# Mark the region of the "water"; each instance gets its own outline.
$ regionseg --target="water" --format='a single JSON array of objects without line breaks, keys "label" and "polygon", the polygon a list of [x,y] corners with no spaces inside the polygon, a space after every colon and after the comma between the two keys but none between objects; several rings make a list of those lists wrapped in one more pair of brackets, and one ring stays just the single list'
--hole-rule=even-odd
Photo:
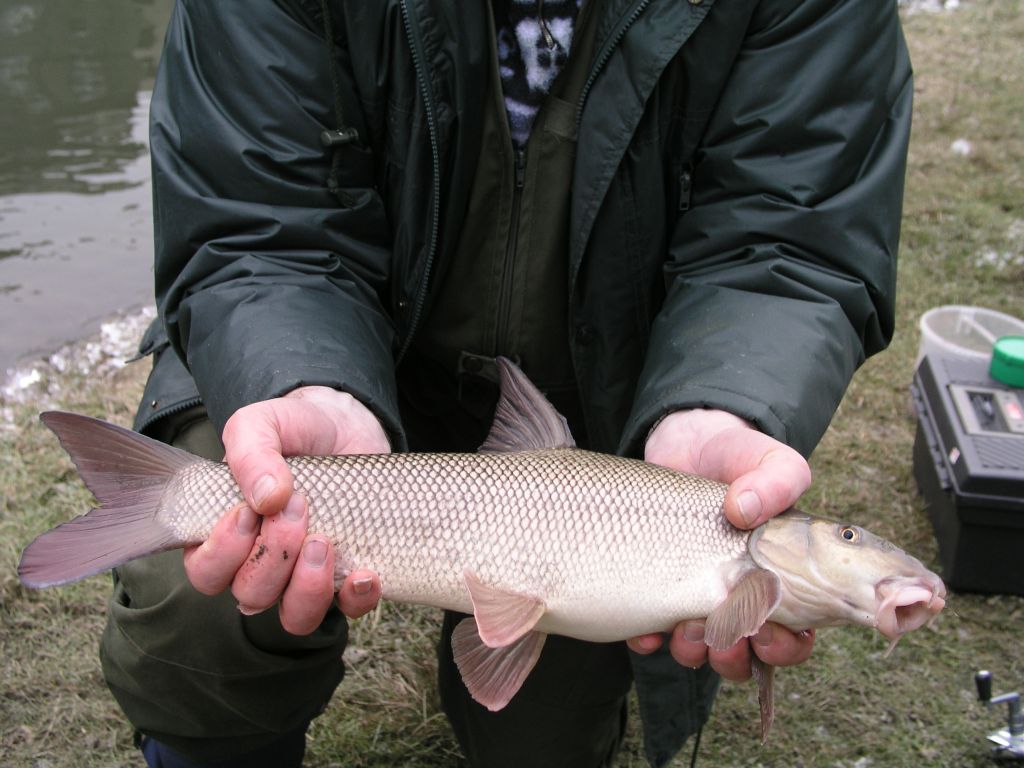
[{"label": "water", "polygon": [[14,365],[91,332],[112,314],[152,303],[152,231],[147,132],[148,106],[161,43],[173,0],[0,0],[0,376]]}]

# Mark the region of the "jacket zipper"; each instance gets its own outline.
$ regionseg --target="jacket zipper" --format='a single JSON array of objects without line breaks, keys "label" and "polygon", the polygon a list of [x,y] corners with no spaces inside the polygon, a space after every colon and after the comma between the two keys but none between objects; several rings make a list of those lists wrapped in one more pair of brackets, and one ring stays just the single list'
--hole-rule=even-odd
[{"label": "jacket zipper", "polygon": [[508,343],[507,335],[511,324],[511,312],[516,258],[523,191],[525,184],[526,152],[524,148],[516,148],[514,156],[514,185],[508,238],[506,242],[506,249],[500,285],[495,347],[495,354],[512,354],[514,350],[501,348]]},{"label": "jacket zipper", "polygon": [[600,53],[590,74],[582,89],[577,105],[575,124],[577,136],[581,123],[584,104],[597,77],[628,30],[632,26],[652,0],[640,0],[629,15],[621,24]]},{"label": "jacket zipper", "polygon": [[200,397],[196,396],[182,401],[178,401],[167,407],[155,411],[140,424],[137,431],[141,433],[151,425],[161,419],[174,414],[182,412],[197,405],[201,405],[203,401]]},{"label": "jacket zipper", "polygon": [[436,118],[436,109],[431,88],[426,74],[422,42],[412,21],[408,0],[399,0],[405,32],[410,45],[413,64],[417,79],[424,102],[426,119],[431,148],[431,156],[433,169],[432,188],[432,217],[430,241],[422,275],[416,296],[414,300],[405,338],[395,360],[396,368],[407,353],[420,320],[426,298],[430,275],[437,250],[440,219],[440,154]]}]

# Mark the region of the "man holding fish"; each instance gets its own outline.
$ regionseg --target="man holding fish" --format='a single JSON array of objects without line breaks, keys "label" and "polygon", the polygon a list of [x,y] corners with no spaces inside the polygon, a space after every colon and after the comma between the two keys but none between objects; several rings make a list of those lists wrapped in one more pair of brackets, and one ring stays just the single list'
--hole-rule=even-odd
[{"label": "man holding fish", "polygon": [[[143,752],[153,766],[301,765],[305,730],[341,681],[346,620],[371,610],[382,593],[378,573],[357,566],[335,585],[336,543],[307,529],[309,500],[298,492],[283,456],[477,450],[491,430],[500,355],[514,359],[567,421],[577,446],[624,455],[730,483],[722,510],[732,525],[750,530],[792,506],[811,483],[807,462],[858,364],[887,344],[892,331],[895,264],[912,85],[894,3],[775,0],[468,2],[405,0],[356,3],[283,1],[277,3],[179,2],[172,18],[152,106],[158,323],[143,345],[156,359],[136,426],[142,432],[227,462],[244,495],[199,547],[149,557],[120,567],[102,652],[107,681],[143,738]],[[709,649],[701,619],[622,642],[595,643],[552,634],[520,693],[497,712],[474,702],[453,661],[450,639],[463,615],[447,612],[439,652],[441,699],[471,766],[610,766],[623,735],[627,692],[638,685],[651,763],[662,765],[706,719],[718,678],[747,679],[753,666],[798,664],[810,656],[814,635],[769,622],[728,648]]]}]

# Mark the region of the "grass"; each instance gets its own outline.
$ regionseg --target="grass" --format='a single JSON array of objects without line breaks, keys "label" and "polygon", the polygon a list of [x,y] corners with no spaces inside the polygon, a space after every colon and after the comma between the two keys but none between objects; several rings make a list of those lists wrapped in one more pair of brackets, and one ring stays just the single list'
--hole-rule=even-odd
[{"label": "grass", "polygon": [[[935,543],[910,471],[914,425],[908,394],[917,344],[916,320],[926,309],[944,303],[977,304],[1019,315],[1024,307],[1024,48],[1024,18],[1019,0],[968,0],[955,12],[907,15],[905,26],[917,73],[917,92],[901,254],[898,329],[892,348],[860,370],[828,434],[812,459],[816,479],[802,506],[807,510],[850,519],[895,540],[928,562],[935,563]],[[822,630],[811,661],[777,675],[777,724],[766,747],[758,744],[755,694],[751,685],[725,684],[701,745],[700,765],[859,768],[890,766],[988,766],[985,734],[1003,724],[1003,712],[987,711],[974,700],[973,670],[993,669],[997,690],[1024,686],[1024,655],[1020,654],[1024,598],[957,594],[934,629],[908,636],[887,660],[884,640],[865,629]],[[47,369],[28,402],[0,401],[10,427],[0,426],[0,731],[0,765],[39,768],[139,765],[131,734],[101,680],[95,646],[103,624],[108,581],[100,576],[61,590],[26,592],[16,581],[15,565],[21,547],[37,532],[82,510],[90,502],[55,443],[37,421],[37,411],[55,405],[127,424],[144,379],[144,364],[87,376]],[[324,715],[311,727],[308,766],[432,768],[452,764],[458,749],[437,706],[432,660],[438,618],[430,611],[388,604],[354,625],[347,679]],[[619,765],[624,768],[644,766],[635,721]],[[967,157],[950,151],[957,138],[971,142]]]}]

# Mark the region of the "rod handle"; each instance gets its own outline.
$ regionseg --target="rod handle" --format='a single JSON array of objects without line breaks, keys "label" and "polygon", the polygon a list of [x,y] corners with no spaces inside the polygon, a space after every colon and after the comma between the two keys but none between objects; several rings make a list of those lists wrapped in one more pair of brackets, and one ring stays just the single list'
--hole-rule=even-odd
[{"label": "rod handle", "polygon": [[992,675],[990,671],[984,670],[980,670],[975,675],[975,681],[980,702],[988,703],[992,697]]}]

